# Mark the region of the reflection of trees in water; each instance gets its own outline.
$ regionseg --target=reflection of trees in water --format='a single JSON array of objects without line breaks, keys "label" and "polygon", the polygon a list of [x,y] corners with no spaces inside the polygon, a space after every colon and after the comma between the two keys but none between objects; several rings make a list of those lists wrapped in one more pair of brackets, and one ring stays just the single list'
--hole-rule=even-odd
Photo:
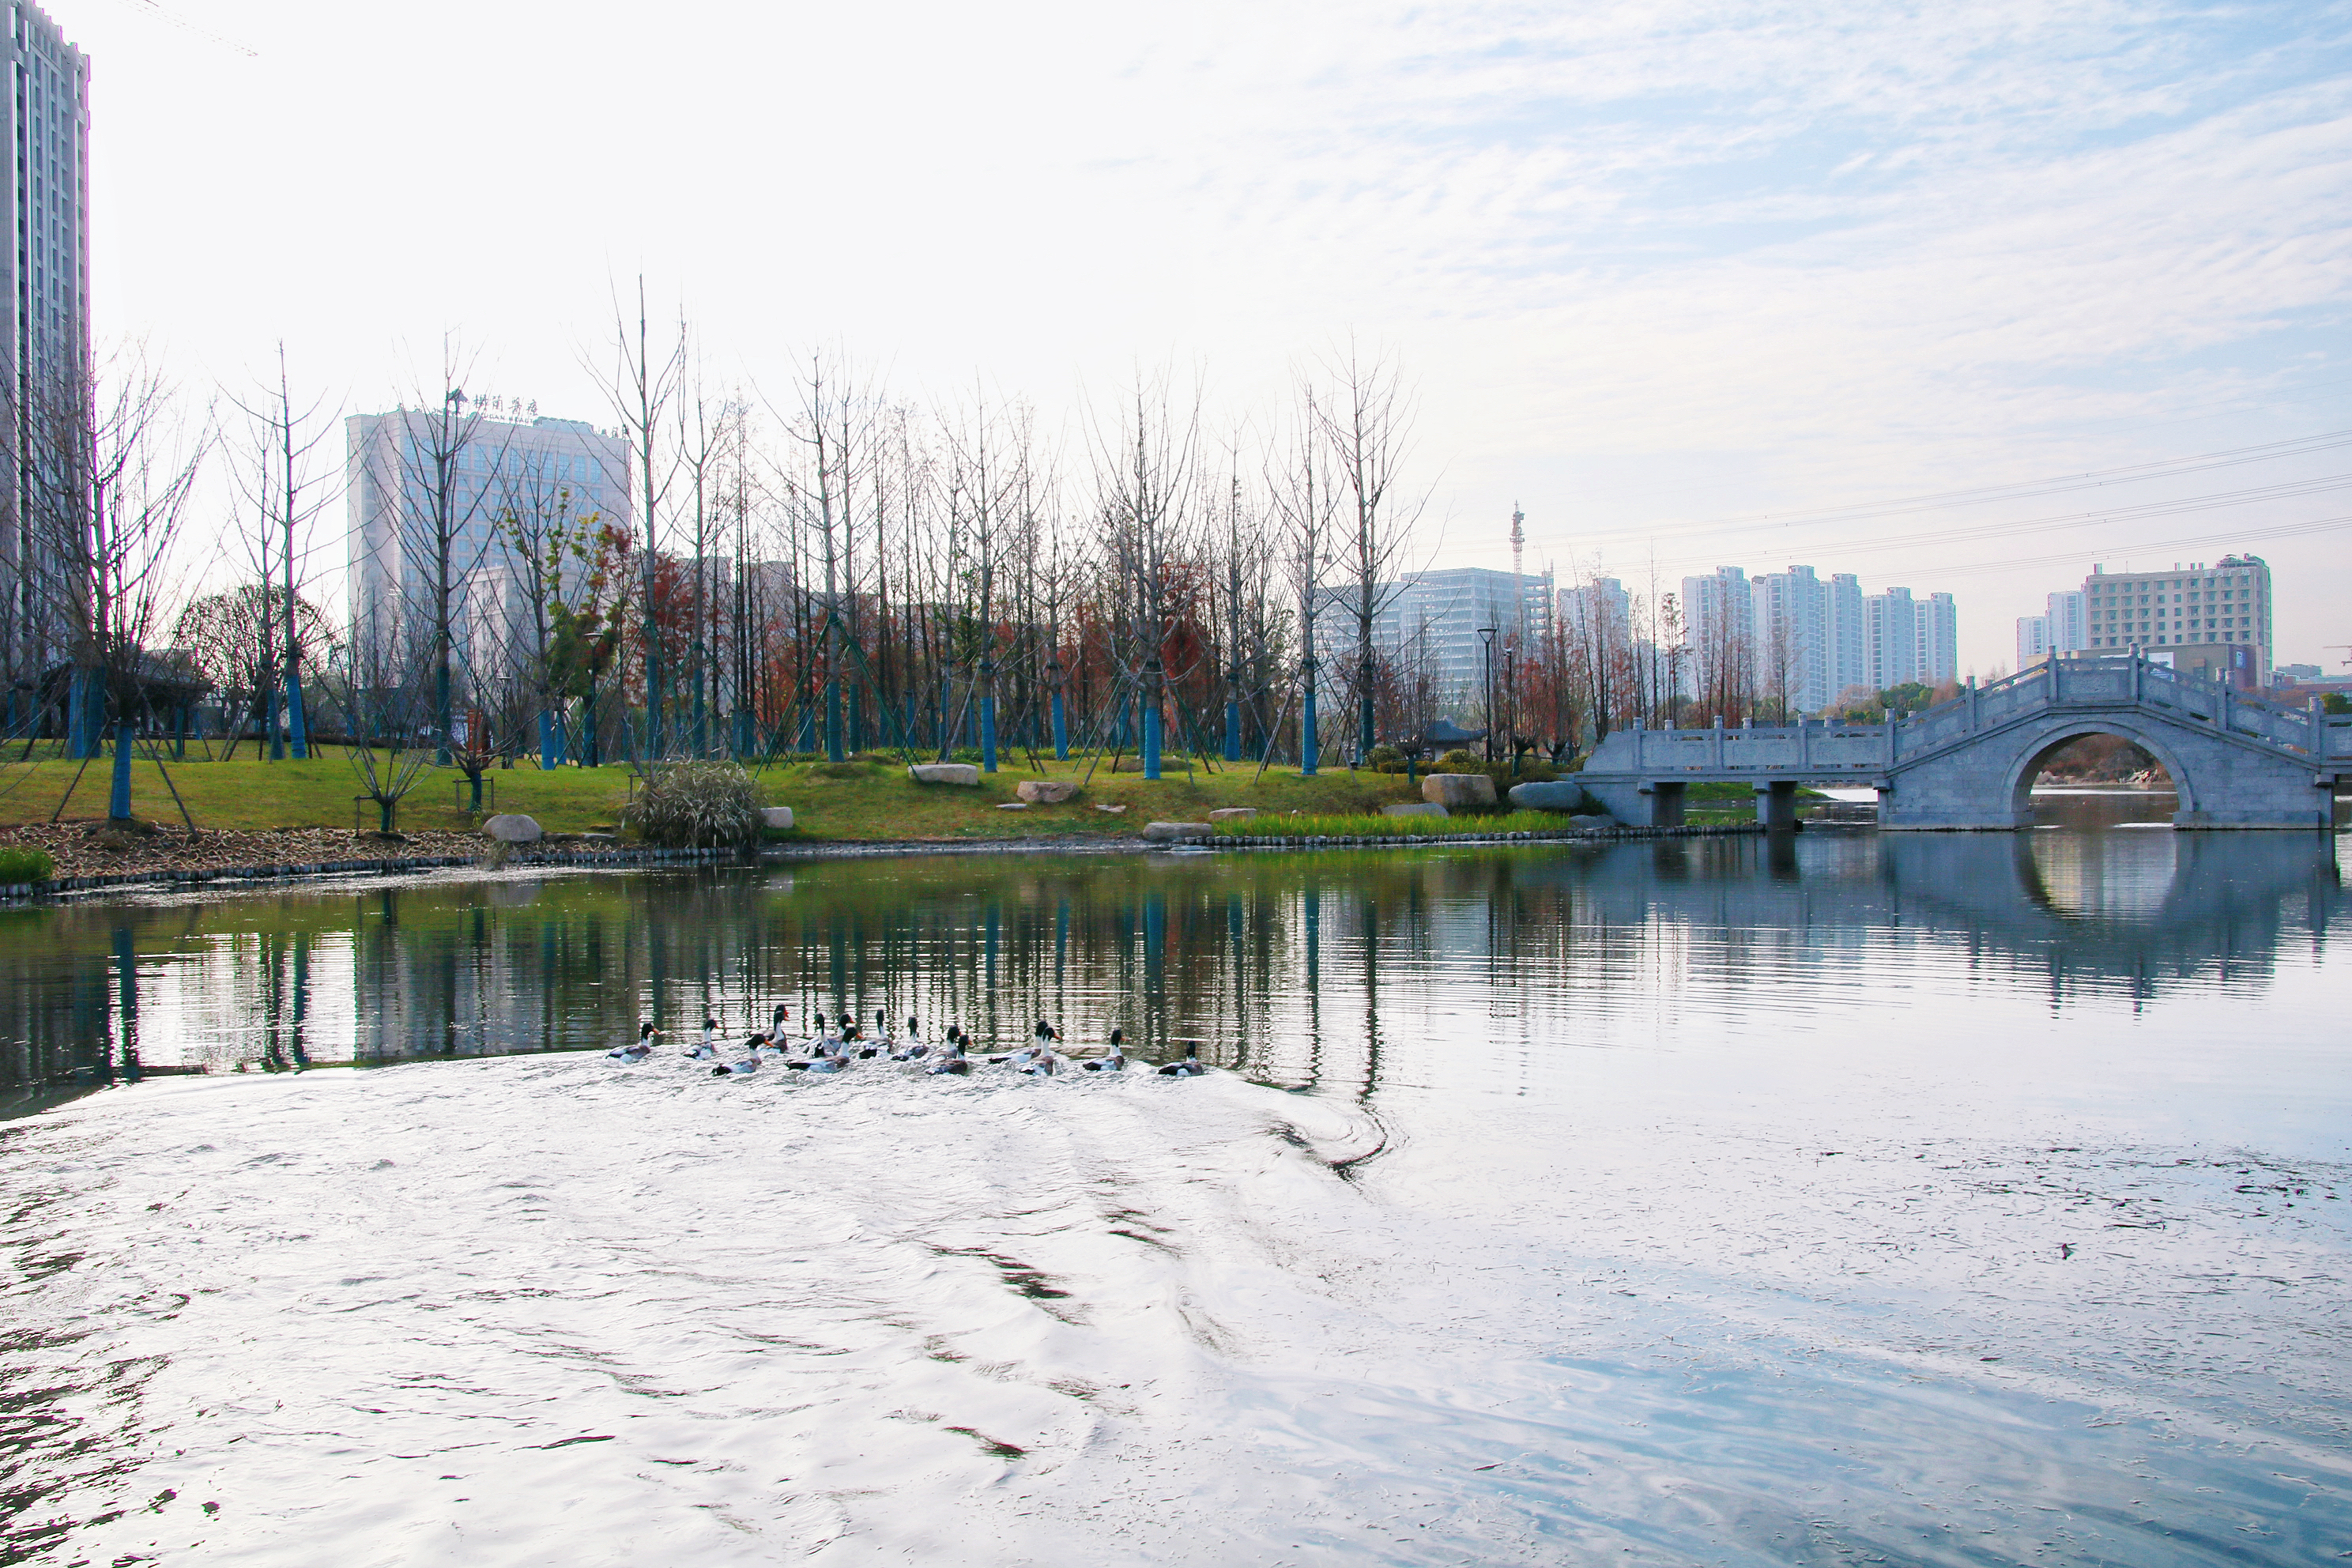
[{"label": "reflection of trees in water", "polygon": [[1987,977],[2031,981],[2060,1005],[2088,988],[2144,994],[2192,973],[2261,982],[2289,939],[2322,940],[2342,897],[2328,845],[2296,834],[1818,835],[1790,846],[1746,837],[1533,851],[911,859],[823,863],[780,872],[572,878],[307,893],[155,908],[66,907],[13,914],[18,940],[0,944],[6,1075],[18,1083],[121,1068],[134,1037],[146,1057],[278,1064],[608,1046],[631,1036],[640,1016],[689,1034],[709,1015],[734,1036],[765,1025],[771,1008],[921,1017],[931,1038],[954,1020],[987,1045],[1010,1046],[1043,1015],[1084,1047],[1119,1026],[1146,1056],[1200,1040],[1206,1055],[1281,1085],[1376,1086],[1387,1044],[1423,1016],[1483,1005],[1480,1028],[1575,1040],[1606,1028],[1671,1026],[1690,994],[1883,979],[1906,949],[1953,952]]}]

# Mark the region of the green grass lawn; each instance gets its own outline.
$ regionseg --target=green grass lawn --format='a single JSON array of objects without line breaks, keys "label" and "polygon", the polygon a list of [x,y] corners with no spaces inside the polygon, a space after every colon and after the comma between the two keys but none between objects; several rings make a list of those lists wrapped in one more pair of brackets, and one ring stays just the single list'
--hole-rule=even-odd
[{"label": "green grass lawn", "polygon": [[[755,773],[766,802],[793,807],[800,837],[814,841],[1004,839],[1133,835],[1151,820],[1198,820],[1220,805],[1255,805],[1265,818],[1298,812],[1354,816],[1417,796],[1402,776],[1332,770],[1308,780],[1293,769],[1269,768],[1261,779],[1247,766],[1209,773],[1196,762],[1189,781],[1179,767],[1157,783],[1100,766],[1070,804],[999,811],[1026,777],[1082,778],[1084,766],[1074,762],[1040,773],[1010,765],[975,788],[919,784],[895,762],[778,764]],[[352,827],[359,777],[339,752],[305,762],[199,761],[171,764],[171,778],[200,828]],[[541,769],[520,765],[486,775],[498,810],[530,815],[549,832],[577,832],[615,825],[630,782],[626,767]],[[47,822],[71,784],[79,764],[51,759],[0,765],[0,825]],[[428,769],[401,806],[396,825],[406,829],[467,829],[477,820],[460,810],[466,782],[454,769]],[[153,763],[142,760],[133,771],[133,815],[160,824],[177,825],[180,814]],[[92,761],[65,808],[64,818],[88,820],[105,816],[111,760]],[[373,804],[360,803],[358,826],[375,826]],[[1096,805],[1123,805],[1124,815],[1097,811]]]}]

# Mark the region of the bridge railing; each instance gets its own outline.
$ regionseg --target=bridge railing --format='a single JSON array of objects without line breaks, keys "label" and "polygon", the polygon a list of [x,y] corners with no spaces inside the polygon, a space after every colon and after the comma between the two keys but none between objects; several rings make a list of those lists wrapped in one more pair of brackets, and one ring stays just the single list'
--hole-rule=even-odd
[{"label": "bridge railing", "polygon": [[1810,721],[1793,725],[1622,730],[1607,737],[1586,763],[1587,771],[1602,773],[1695,774],[1727,773],[1814,777],[1876,771],[2049,706],[2144,704],[2319,760],[2352,760],[2352,718],[2283,709],[2142,659],[2054,659],[1965,693],[1896,724],[1860,724]]}]

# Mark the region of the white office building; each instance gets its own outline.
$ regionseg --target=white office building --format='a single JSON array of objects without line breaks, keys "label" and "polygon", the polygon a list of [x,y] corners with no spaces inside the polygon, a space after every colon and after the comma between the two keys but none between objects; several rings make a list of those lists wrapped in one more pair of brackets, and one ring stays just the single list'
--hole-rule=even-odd
[{"label": "white office building", "polygon": [[[25,0],[9,0],[11,82],[6,109],[11,153],[5,173],[14,242],[0,259],[5,297],[8,392],[18,418],[31,422],[62,396],[79,401],[89,361],[89,60],[38,6]],[[7,675],[22,679],[63,657],[63,626],[50,584],[59,563],[37,507],[28,504],[27,469],[18,469],[5,525],[0,531],[0,569],[7,578],[0,621],[5,626]]]},{"label": "white office building", "polygon": [[2133,650],[2162,657],[2181,671],[2200,669],[2244,687],[2265,683],[2273,656],[2271,573],[2262,557],[2250,554],[2161,571],[2111,573],[2097,565],[2084,584],[2087,652],[2117,655]]},{"label": "white office building", "polygon": [[586,534],[605,523],[626,530],[632,523],[626,445],[583,422],[548,417],[523,420],[469,416],[452,420],[417,410],[353,416],[346,423],[350,624],[355,659],[376,679],[410,679],[428,655],[436,628],[442,540],[448,541],[452,639],[460,682],[495,682],[513,676],[533,651],[527,637],[535,620],[522,544],[556,530]]},{"label": "white office building", "polygon": [[[1387,657],[1428,668],[1441,700],[1475,706],[1482,702],[1491,648],[1492,668],[1499,673],[1510,648],[1519,648],[1531,657],[1549,633],[1554,595],[1550,577],[1481,568],[1457,568],[1420,573],[1382,589],[1386,602],[1374,623],[1374,643]],[[1352,643],[1355,623],[1351,612],[1336,626],[1318,626],[1318,642],[1329,632],[1338,632],[1341,648]]]}]

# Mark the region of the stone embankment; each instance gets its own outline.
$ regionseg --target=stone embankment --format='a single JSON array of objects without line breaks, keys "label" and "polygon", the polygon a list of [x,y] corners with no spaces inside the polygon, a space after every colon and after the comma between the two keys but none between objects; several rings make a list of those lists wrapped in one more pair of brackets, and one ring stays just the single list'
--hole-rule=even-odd
[{"label": "stone embankment", "polygon": [[144,835],[91,834],[83,823],[0,830],[0,847],[38,847],[49,853],[60,874],[49,881],[0,886],[0,900],[9,900],[109,889],[158,889],[363,874],[401,874],[475,865],[579,867],[730,860],[740,858],[733,850],[660,850],[595,840],[545,838],[529,845],[501,843],[478,834],[447,831],[415,833],[390,844],[374,836],[330,829],[205,832],[192,839],[183,832],[161,831]]}]

